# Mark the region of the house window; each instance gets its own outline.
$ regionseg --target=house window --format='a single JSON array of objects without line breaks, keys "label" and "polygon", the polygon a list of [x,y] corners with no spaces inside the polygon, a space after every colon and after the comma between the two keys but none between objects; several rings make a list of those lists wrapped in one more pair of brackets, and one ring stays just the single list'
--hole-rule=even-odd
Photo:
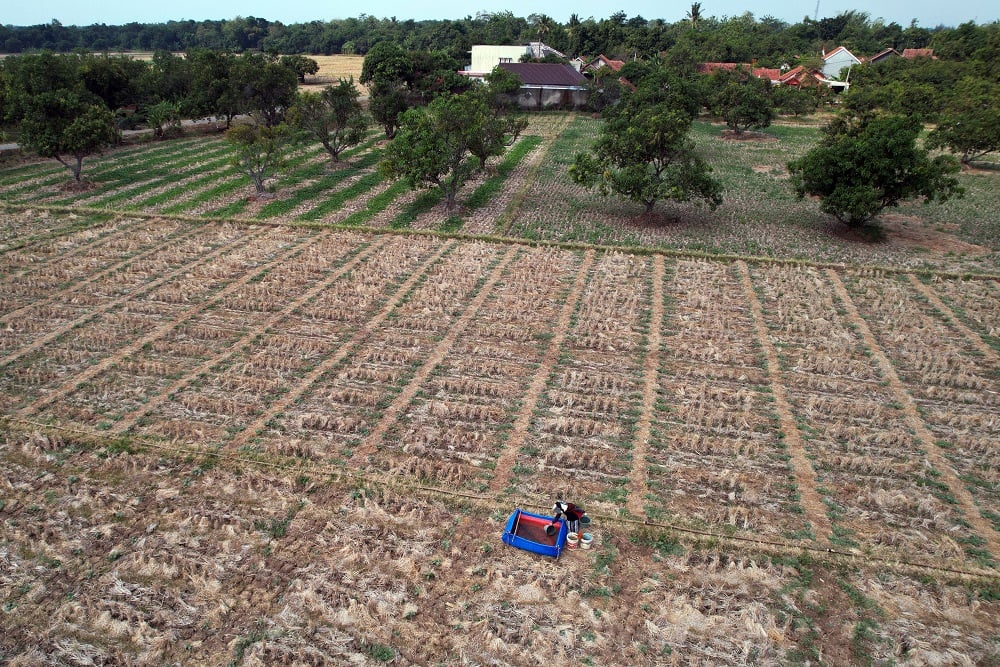
[{"label": "house window", "polygon": [[498,60],[501,64],[506,63],[513,63],[513,58],[509,57],[502,57]]}]

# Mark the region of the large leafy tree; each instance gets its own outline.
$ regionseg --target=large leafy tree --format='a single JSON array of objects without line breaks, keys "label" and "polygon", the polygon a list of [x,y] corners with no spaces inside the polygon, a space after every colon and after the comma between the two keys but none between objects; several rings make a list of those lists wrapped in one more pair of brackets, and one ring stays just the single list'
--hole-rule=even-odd
[{"label": "large leafy tree", "polygon": [[80,71],[80,58],[73,56],[59,56],[49,53],[41,53],[14,58],[5,64],[6,78],[6,92],[3,112],[6,121],[17,125],[17,140],[22,147],[46,158],[53,158],[68,168],[76,182],[81,182],[82,167],[85,157],[99,153],[118,139],[114,116],[100,97],[87,89]]},{"label": "large leafy tree", "polygon": [[470,147],[470,151],[479,159],[481,168],[485,168],[488,158],[498,154],[495,147],[498,142],[504,146],[509,146],[516,142],[520,135],[528,127],[528,120],[520,110],[517,99],[521,84],[521,80],[519,76],[498,66],[485,77],[485,85],[474,89],[482,97],[494,117],[483,123],[483,133]]},{"label": "large leafy tree", "polygon": [[290,121],[321,143],[334,162],[338,162],[340,154],[347,148],[358,144],[363,140],[368,126],[367,118],[358,100],[360,94],[352,79],[340,79],[337,86],[327,86],[320,93],[306,92],[300,93],[296,105],[290,110]]},{"label": "large leafy tree", "polygon": [[688,82],[661,72],[647,77],[635,92],[627,95],[620,105],[605,109],[605,121],[590,153],[578,153],[570,170],[571,179],[585,186],[598,188],[605,195],[613,193],[643,204],[647,213],[652,211],[657,201],[682,201],[701,200],[713,208],[722,202],[721,185],[710,176],[711,168],[696,154],[693,142],[688,135],[697,106],[697,98]]},{"label": "large leafy tree", "polygon": [[369,110],[375,122],[383,127],[387,139],[392,139],[398,130],[401,115],[409,108],[406,91],[406,80],[412,77],[412,64],[407,53],[397,43],[385,41],[375,44],[365,57],[359,79],[360,83],[368,87],[370,100]]},{"label": "large leafy tree", "polygon": [[723,118],[730,129],[738,135],[749,129],[760,129],[768,127],[773,119],[774,107],[771,97],[770,82],[756,77],[742,68],[738,68],[734,71],[718,70],[712,77],[709,96],[709,104],[713,113]]},{"label": "large leafy tree", "polygon": [[226,118],[228,128],[233,118],[242,111],[242,97],[234,78],[234,73],[237,61],[236,56],[230,53],[206,49],[197,49],[187,53],[192,81],[190,94],[185,100],[184,111],[192,117],[209,116],[220,116]]},{"label": "large leafy tree", "polygon": [[404,82],[412,77],[413,65],[409,55],[398,43],[391,41],[380,41],[373,46],[365,56],[359,78],[359,82],[364,85],[368,85],[382,81],[391,81]]},{"label": "large leafy tree", "polygon": [[279,63],[295,72],[299,83],[304,85],[306,74],[316,74],[319,70],[319,64],[315,59],[302,55],[285,55],[280,58]]},{"label": "large leafy tree", "polygon": [[989,153],[1000,150],[1000,84],[983,79],[968,77],[959,82],[936,127],[928,137],[928,145],[932,148],[945,148],[959,155],[962,163],[966,164]]},{"label": "large leafy tree", "polygon": [[236,61],[231,80],[238,94],[241,112],[251,114],[261,119],[265,125],[274,126],[282,121],[286,112],[294,103],[297,90],[297,76],[294,70],[282,64],[276,58],[265,54],[252,53],[244,55]]},{"label": "large leafy tree", "polygon": [[[437,187],[444,193],[447,210],[455,209],[458,190],[481,165],[483,156],[502,154],[504,147],[502,132],[495,131],[494,124],[499,122],[482,96],[476,90],[456,95],[443,95],[436,98],[426,107],[410,109],[403,114],[399,131],[387,149],[380,167],[381,174],[389,178],[405,178],[412,187]],[[473,154],[474,148],[479,157]]]},{"label": "large leafy tree", "polygon": [[394,138],[399,127],[402,114],[409,108],[405,91],[398,83],[387,81],[375,81],[369,87],[370,96],[369,101],[369,111],[376,123],[383,128],[386,139]]},{"label": "large leafy tree", "polygon": [[965,193],[953,175],[959,168],[956,159],[943,155],[931,158],[926,149],[918,147],[916,140],[923,127],[917,118],[894,115],[863,114],[858,116],[842,116],[835,119],[825,129],[822,141],[801,158],[788,164],[793,186],[799,197],[808,195],[820,198],[820,209],[851,227],[860,227],[872,222],[887,208],[898,206],[900,202],[912,199],[944,202],[952,196],[960,196]]}]

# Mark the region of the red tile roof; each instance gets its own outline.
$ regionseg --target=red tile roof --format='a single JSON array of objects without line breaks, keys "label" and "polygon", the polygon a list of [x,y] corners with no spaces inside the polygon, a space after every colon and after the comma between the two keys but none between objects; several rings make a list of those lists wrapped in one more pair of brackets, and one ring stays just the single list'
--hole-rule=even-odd
[{"label": "red tile roof", "polygon": [[927,57],[934,58],[934,50],[931,48],[908,48],[903,50],[902,57],[909,59],[920,57]]},{"label": "red tile roof", "polygon": [[698,64],[697,69],[698,74],[710,74],[720,70],[729,71],[734,71],[738,68],[748,71],[755,77],[772,81],[777,81],[781,74],[779,69],[771,68],[759,68],[747,63],[706,62]]},{"label": "red tile roof", "polygon": [[808,70],[802,66],[798,66],[781,75],[779,80],[781,85],[800,86],[811,77],[816,83],[822,79],[822,75],[815,70]]},{"label": "red tile roof", "polygon": [[842,51],[847,53],[852,56],[854,55],[844,46],[839,46],[831,51],[823,54],[824,60],[828,59],[832,56]]},{"label": "red tile roof", "polygon": [[617,72],[624,66],[625,62],[620,60],[612,60],[601,54],[597,59],[614,71]]},{"label": "red tile roof", "polygon": [[753,76],[771,81],[777,81],[781,78],[781,73],[780,69],[774,68],[753,68],[752,71]]},{"label": "red tile roof", "polygon": [[748,70],[751,66],[750,64],[742,63],[714,62],[699,63],[696,71],[700,74],[710,74],[719,70],[725,70],[730,71],[735,70],[738,66]]}]

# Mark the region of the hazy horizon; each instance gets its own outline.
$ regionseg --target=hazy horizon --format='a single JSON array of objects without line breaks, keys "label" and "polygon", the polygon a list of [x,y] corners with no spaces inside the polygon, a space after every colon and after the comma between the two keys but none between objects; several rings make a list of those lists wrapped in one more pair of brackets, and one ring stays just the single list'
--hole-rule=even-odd
[{"label": "hazy horizon", "polygon": [[[544,12],[539,11],[537,4],[519,0],[476,7],[450,0],[420,7],[393,0],[377,0],[365,4],[365,12],[349,13],[339,12],[325,3],[313,2],[277,5],[259,0],[240,2],[226,0],[210,3],[181,0],[168,4],[138,4],[121,0],[108,0],[100,5],[66,0],[49,0],[35,3],[13,3],[3,11],[2,25],[23,27],[48,24],[55,20],[66,26],[112,25],[165,23],[171,21],[230,20],[239,17],[255,17],[285,24],[324,22],[368,15],[380,19],[394,17],[398,20],[457,20],[483,12],[492,13],[511,11],[515,16],[526,18],[533,14],[544,13],[563,25],[574,13],[582,20],[607,18],[617,11],[624,11],[629,18],[640,16],[648,20],[659,18],[669,23],[683,19],[692,4],[688,2],[669,8],[649,0],[635,0],[614,10],[594,0],[560,1],[546,5]],[[801,22],[805,17],[831,17],[852,10],[867,14],[872,21],[896,22],[905,28],[915,19],[921,27],[956,26],[970,21],[985,25],[1000,20],[1000,4],[983,0],[973,0],[955,5],[944,5],[926,0],[889,0],[858,6],[839,0],[812,0],[796,5],[785,2],[768,2],[751,6],[735,0],[701,2],[701,15],[720,19],[741,15],[749,11],[758,19],[770,16],[792,24]]]}]

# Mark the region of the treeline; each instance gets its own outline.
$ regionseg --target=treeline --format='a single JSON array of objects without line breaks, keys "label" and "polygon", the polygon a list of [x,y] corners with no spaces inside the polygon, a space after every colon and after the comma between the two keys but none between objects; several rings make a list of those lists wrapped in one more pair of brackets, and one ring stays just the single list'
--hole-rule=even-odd
[{"label": "treeline", "polygon": [[947,59],[971,58],[978,49],[1000,50],[1000,24],[965,23],[956,27],[921,28],[915,21],[907,26],[872,18],[864,11],[851,11],[816,20],[806,17],[794,25],[768,16],[758,18],[749,12],[733,17],[718,18],[705,15],[700,3],[693,3],[684,16],[671,21],[629,15],[621,11],[601,19],[572,17],[564,24],[542,13],[519,18],[510,12],[481,13],[456,20],[401,20],[368,16],[287,25],[261,18],[239,17],[230,20],[180,21],[152,24],[65,26],[54,20],[48,24],[24,27],[0,26],[0,53],[19,53],[44,50],[59,52],[82,50],[93,52],[154,51],[186,52],[196,49],[236,52],[255,51],[291,54],[365,54],[379,41],[392,41],[407,50],[443,51],[465,63],[472,44],[515,44],[540,40],[570,56],[595,56],[599,54],[626,59],[646,57],[670,51],[687,51],[701,61],[752,62],[773,68],[842,44],[858,55],[871,55],[885,48],[933,48],[939,57]]}]

